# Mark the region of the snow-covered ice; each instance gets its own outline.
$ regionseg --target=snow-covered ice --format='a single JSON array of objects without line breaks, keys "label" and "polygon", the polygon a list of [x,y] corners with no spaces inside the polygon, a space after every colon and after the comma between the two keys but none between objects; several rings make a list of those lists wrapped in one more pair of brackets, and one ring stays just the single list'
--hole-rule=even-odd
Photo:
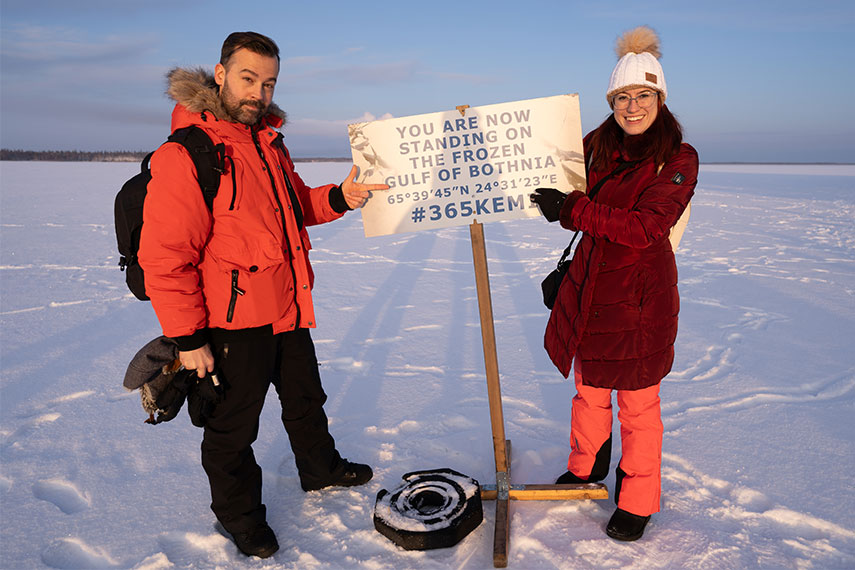
[{"label": "snow-covered ice", "polygon": [[[470,239],[467,227],[365,239],[358,213],[311,231],[319,329],[313,330],[329,400],[326,407],[339,446],[345,457],[373,464],[376,478],[365,487],[302,493],[273,395],[264,412],[255,453],[264,471],[264,499],[282,549],[270,560],[248,559],[214,529],[206,480],[199,462],[200,433],[184,412],[170,423],[148,426],[137,395],[121,388],[125,367],[138,348],[160,333],[150,305],[131,298],[117,268],[111,202],[121,183],[139,169],[137,164],[0,162],[0,335],[0,530],[0,568],[245,568],[491,569],[494,503],[485,501],[485,521],[455,548],[404,552],[373,529],[372,514],[377,491],[396,486],[405,472],[448,467],[492,485],[495,474]],[[690,222],[678,255],[682,302],[675,368],[663,383],[664,456],[662,513],[655,515],[642,540],[624,545],[607,538],[602,530],[615,505],[610,501],[513,502],[509,568],[855,568],[855,350],[855,166],[711,165],[702,167]],[[512,483],[549,483],[565,471],[572,385],[556,372],[541,347],[547,314],[540,301],[539,283],[565,247],[570,234],[539,219],[485,224],[507,436],[513,442]],[[317,184],[344,179],[346,163],[297,164],[305,180]]]}]

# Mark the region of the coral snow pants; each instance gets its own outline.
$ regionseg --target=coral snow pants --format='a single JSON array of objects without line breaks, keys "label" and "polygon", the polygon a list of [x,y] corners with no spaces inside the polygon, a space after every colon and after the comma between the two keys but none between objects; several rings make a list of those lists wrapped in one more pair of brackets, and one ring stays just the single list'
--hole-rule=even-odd
[{"label": "coral snow pants", "polygon": [[[643,517],[659,511],[661,484],[661,457],[663,430],[660,408],[659,384],[639,390],[616,390],[619,409],[618,415],[621,437],[621,457],[616,472],[615,501],[620,509]],[[572,402],[571,423],[571,450],[567,469],[579,478],[592,482],[600,481],[607,476],[611,454],[612,416],[611,389],[587,386],[582,383],[583,371],[577,358],[574,363],[575,384],[577,393]]]},{"label": "coral snow pants", "polygon": [[203,467],[209,479],[212,499],[211,508],[224,527],[231,533],[247,531],[266,519],[266,509],[261,500],[262,474],[251,447],[258,434],[260,414],[271,382],[276,388],[282,408],[281,418],[290,440],[301,482],[309,486],[324,482],[343,464],[328,429],[328,421],[322,406],[326,399],[321,383],[314,346],[307,328],[274,335],[271,330],[238,339],[231,337],[225,340],[212,331],[212,343],[221,382],[225,385],[224,397],[207,420],[201,447]]}]

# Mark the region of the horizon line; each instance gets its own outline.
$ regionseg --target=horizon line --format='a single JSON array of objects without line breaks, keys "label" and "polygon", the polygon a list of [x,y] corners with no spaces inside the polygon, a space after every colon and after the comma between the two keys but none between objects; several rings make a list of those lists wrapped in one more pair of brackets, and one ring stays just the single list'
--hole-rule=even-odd
[{"label": "horizon line", "polygon": [[[46,150],[37,151],[29,150],[0,148],[0,162],[35,162],[39,161],[52,162],[136,162],[150,153],[145,151],[112,151]],[[744,160],[736,161],[718,160],[716,161],[700,161],[699,165],[824,165],[831,166],[835,165],[848,166],[855,165],[855,162],[811,161],[748,161]],[[64,159],[60,157],[54,157],[54,160],[42,160],[39,155],[61,154],[63,153],[74,153],[86,155],[95,155],[112,156],[118,160],[104,160],[92,159],[82,160]],[[308,156],[300,157],[291,155],[293,162],[343,162],[352,161],[352,157],[334,156]],[[10,158],[7,154],[19,154],[31,154],[33,158]],[[122,155],[128,156],[123,160]]]}]

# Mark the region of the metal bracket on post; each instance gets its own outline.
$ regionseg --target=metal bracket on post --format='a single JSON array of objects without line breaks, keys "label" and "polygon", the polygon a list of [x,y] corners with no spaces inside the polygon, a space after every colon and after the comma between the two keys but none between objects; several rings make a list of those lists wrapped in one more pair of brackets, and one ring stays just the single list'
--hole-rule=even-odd
[{"label": "metal bracket on post", "polygon": [[497,496],[497,500],[509,500],[510,496],[510,478],[508,472],[497,472],[496,476],[497,480],[496,488]]}]

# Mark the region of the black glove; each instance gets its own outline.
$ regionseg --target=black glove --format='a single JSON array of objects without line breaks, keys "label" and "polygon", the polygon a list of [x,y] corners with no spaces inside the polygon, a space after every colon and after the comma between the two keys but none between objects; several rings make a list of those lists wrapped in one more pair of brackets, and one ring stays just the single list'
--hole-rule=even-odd
[{"label": "black glove", "polygon": [[157,417],[152,416],[145,422],[154,425],[174,419],[180,411],[189,393],[195,385],[197,376],[195,371],[191,370],[185,370],[183,368],[173,374],[169,382],[156,397],[155,404],[157,407]]},{"label": "black glove", "polygon": [[190,391],[187,397],[188,409],[192,424],[197,427],[204,427],[208,419],[213,413],[217,405],[222,401],[225,388],[226,388],[225,382],[221,375],[213,374],[208,373],[204,378],[200,379],[196,378],[198,381]]},{"label": "black glove", "polygon": [[534,193],[530,195],[530,200],[538,206],[543,216],[550,222],[554,222],[558,220],[560,211],[563,204],[568,195],[554,188],[537,188]]}]

